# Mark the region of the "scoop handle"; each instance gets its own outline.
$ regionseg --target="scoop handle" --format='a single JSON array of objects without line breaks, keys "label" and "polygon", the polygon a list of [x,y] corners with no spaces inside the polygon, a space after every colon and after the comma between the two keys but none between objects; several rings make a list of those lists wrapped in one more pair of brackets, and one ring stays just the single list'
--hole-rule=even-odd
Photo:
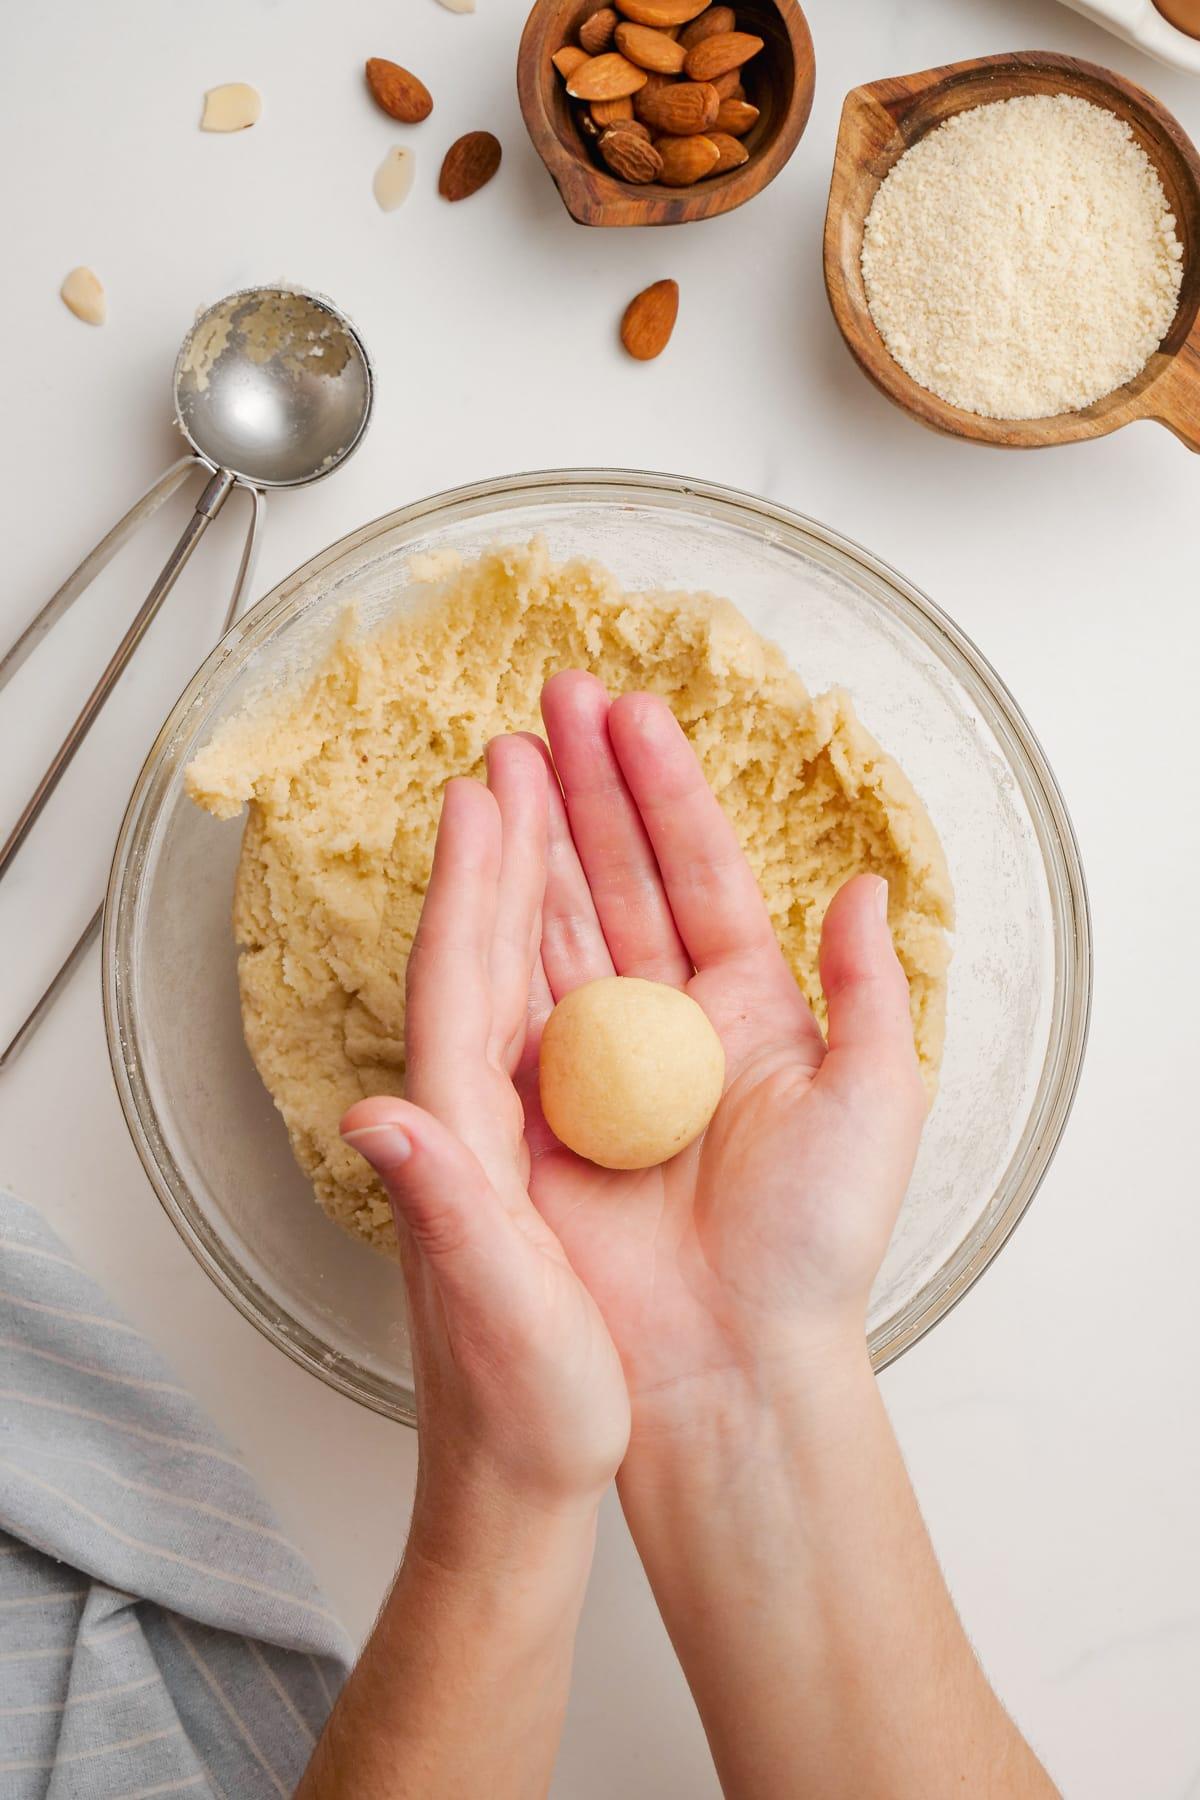
[{"label": "scoop handle", "polygon": [[[172,493],[193,465],[205,468],[211,476],[180,541],[73,729],[79,733],[66,757],[54,772],[71,740],[71,733],[4,847],[0,876],[17,851],[90,725],[208,525],[235,484],[250,493],[252,513],[231,597],[222,626],[222,636],[237,619],[253,569],[266,502],[260,490],[222,471],[214,473],[199,458],[188,456],[173,466],[149,489],[56,593],[26,629],[0,665],[0,687],[118,549],[126,537]],[[0,1071],[9,1066],[33,1034],[99,933],[104,911],[103,903],[95,912],[70,952],[0,1055]]]},{"label": "scoop handle", "polygon": [[1148,415],[1163,424],[1193,452],[1200,452],[1200,321],[1175,356],[1169,369],[1149,391]]}]

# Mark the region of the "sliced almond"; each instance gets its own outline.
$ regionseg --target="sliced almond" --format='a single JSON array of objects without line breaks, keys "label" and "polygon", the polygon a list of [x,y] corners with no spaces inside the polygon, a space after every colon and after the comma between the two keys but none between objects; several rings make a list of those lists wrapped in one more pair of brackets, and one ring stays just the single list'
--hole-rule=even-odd
[{"label": "sliced almond", "polygon": [[620,179],[636,184],[642,184],[659,179],[662,171],[662,159],[647,138],[630,129],[613,128],[604,132],[599,141],[599,153],[608,166]]},{"label": "sliced almond", "polygon": [[763,49],[764,39],[747,32],[731,31],[706,38],[686,53],[685,71],[689,79],[701,82],[714,80],[718,77],[740,68]]},{"label": "sliced almond", "polygon": [[679,289],[676,281],[669,279],[656,282],[633,298],[625,310],[621,326],[621,341],[628,354],[637,360],[652,360],[662,353],[670,339],[677,319],[679,302]]},{"label": "sliced almond", "polygon": [[106,295],[102,283],[93,270],[86,266],[79,266],[70,271],[61,285],[60,296],[67,307],[78,319],[92,326],[100,326],[105,323],[107,315]]},{"label": "sliced almond", "polygon": [[615,123],[626,122],[633,122],[633,102],[631,96],[624,96],[616,99],[591,103],[589,110],[593,120],[602,130]]},{"label": "sliced almond", "polygon": [[714,172],[720,157],[720,151],[707,136],[696,134],[687,136],[662,136],[657,139],[654,146],[662,160],[662,172],[659,178],[666,186],[688,186]]},{"label": "sliced almond", "polygon": [[618,15],[611,7],[603,6],[583,22],[578,31],[579,43],[589,56],[595,56],[603,53],[611,47],[618,22]]},{"label": "sliced almond", "polygon": [[714,126],[714,132],[727,134],[735,138],[741,138],[750,131],[760,115],[759,108],[741,99],[728,99],[721,102]]},{"label": "sliced almond", "polygon": [[715,130],[706,133],[707,140],[716,146],[719,152],[719,159],[709,173],[718,174],[745,164],[749,159],[749,151],[735,136]]},{"label": "sliced almond", "polygon": [[714,123],[720,104],[719,97],[712,85],[680,81],[658,88],[635,107],[636,114],[653,130],[673,136],[682,136],[703,131]]},{"label": "sliced almond", "polygon": [[206,92],[200,125],[202,130],[223,133],[239,131],[253,126],[261,117],[262,105],[261,96],[254,87],[241,82],[224,84]]},{"label": "sliced almond", "polygon": [[390,212],[399,208],[411,193],[415,172],[415,157],[411,149],[403,146],[393,146],[377,169],[373,181],[373,191],[376,202],[383,211]]},{"label": "sliced almond", "polygon": [[469,14],[475,12],[475,0],[440,0],[440,4],[447,10],[457,14]]},{"label": "sliced almond", "polygon": [[645,70],[666,74],[677,74],[682,70],[686,54],[683,47],[662,31],[625,21],[617,27],[615,37],[617,49],[631,61]]},{"label": "sliced almond", "polygon": [[653,27],[668,28],[687,24],[705,10],[709,0],[615,0],[618,11],[633,22]]},{"label": "sliced almond", "polygon": [[567,81],[567,91],[573,98],[590,101],[614,99],[635,93],[646,84],[646,72],[618,53],[610,52],[590,59],[572,72]]},{"label": "sliced almond", "polygon": [[708,37],[734,30],[737,24],[736,15],[732,7],[725,5],[711,5],[695,19],[680,30],[679,40],[686,51]]},{"label": "sliced almond", "polygon": [[588,59],[588,53],[576,45],[565,45],[553,55],[551,60],[563,79],[569,79],[570,75]]}]

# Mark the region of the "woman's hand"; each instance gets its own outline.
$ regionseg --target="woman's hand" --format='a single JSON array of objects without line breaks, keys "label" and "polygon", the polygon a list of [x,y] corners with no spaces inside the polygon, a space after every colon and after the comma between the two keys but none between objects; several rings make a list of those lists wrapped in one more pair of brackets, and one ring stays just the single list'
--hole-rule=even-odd
[{"label": "woman's hand", "polygon": [[537,1107],[536,1070],[528,1056],[518,1076],[531,1151],[533,1200],[599,1304],[622,1356],[632,1398],[635,1445],[643,1429],[673,1431],[727,1402],[731,1383],[755,1390],[796,1377],[836,1347],[862,1356],[867,1301],[910,1174],[926,1107],[914,1049],[905,977],[894,953],[886,918],[887,886],[872,875],[851,880],[829,908],[822,941],[821,974],[829,1011],[828,1048],[784,960],[753,875],[687,741],[664,702],[643,693],[610,700],[593,677],[574,671],[554,677],[544,692],[543,711],[558,781],[551,788],[541,962],[534,979],[535,1026],[552,1001],[584,982],[616,972],[685,987],[706,1011],[727,1051],[727,1090],[703,1139],[662,1167],[635,1173],[602,1171],[554,1140]]},{"label": "woman's hand", "polygon": [[[426,900],[408,968],[406,1099],[364,1100],[341,1121],[343,1134],[378,1171],[393,1201],[408,1292],[421,1439],[421,1470],[413,1531],[414,1545],[446,1558],[485,1553],[482,1519],[496,1519],[503,1538],[506,1508],[593,1509],[623,1458],[630,1413],[620,1362],[598,1308],[528,1196],[530,1162],[513,1075],[537,1061],[526,1027],[529,995],[538,965],[547,835],[549,783],[542,755],[524,739],[509,738],[489,750],[488,788],[467,779],[448,784]],[[445,1542],[466,1509],[461,1541]]]}]

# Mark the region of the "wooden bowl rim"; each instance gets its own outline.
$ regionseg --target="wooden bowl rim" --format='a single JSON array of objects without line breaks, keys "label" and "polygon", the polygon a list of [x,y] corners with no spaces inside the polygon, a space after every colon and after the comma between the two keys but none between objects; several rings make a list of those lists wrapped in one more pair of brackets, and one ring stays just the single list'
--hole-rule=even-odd
[{"label": "wooden bowl rim", "polygon": [[[1141,418],[1158,419],[1199,450],[1193,431],[1182,426],[1178,411],[1186,390],[1189,411],[1200,412],[1200,242],[1188,243],[1185,274],[1195,268],[1197,285],[1188,319],[1183,301],[1164,343],[1178,335],[1173,348],[1157,350],[1134,378],[1081,410],[1027,420],[989,419],[953,405],[918,384],[891,356],[870,314],[857,256],[852,269],[846,267],[845,225],[853,217],[859,254],[865,217],[887,171],[934,123],[908,137],[903,124],[914,111],[925,111],[935,96],[961,85],[964,102],[945,117],[987,102],[975,90],[981,78],[1008,73],[1017,77],[1061,74],[1092,89],[1120,94],[1139,115],[1151,140],[1170,143],[1192,188],[1200,216],[1200,154],[1179,121],[1154,94],[1104,66],[1053,51],[1015,51],[971,59],[861,85],[846,95],[839,124],[824,235],[824,274],[827,293],[838,327],[861,368],[888,398],[928,427],[967,440],[1008,448],[1036,448],[1097,438]],[[862,211],[850,211],[849,181],[841,165],[856,110],[874,105],[893,114],[893,141],[887,143],[887,169],[868,187]]]},{"label": "wooden bowl rim", "polygon": [[[689,188],[674,188],[656,183],[637,186],[618,180],[599,164],[577,155],[561,141],[549,103],[560,78],[545,52],[548,12],[558,0],[534,0],[523,30],[518,53],[517,78],[519,104],[530,139],[552,177],[569,214],[579,223],[590,226],[688,223],[719,215],[747,202],[768,186],[789,162],[809,120],[815,89],[815,58],[811,30],[799,0],[765,0],[778,14],[790,40],[796,71],[789,100],[773,139],[742,166]],[[612,221],[607,215],[611,204],[660,216]]]}]

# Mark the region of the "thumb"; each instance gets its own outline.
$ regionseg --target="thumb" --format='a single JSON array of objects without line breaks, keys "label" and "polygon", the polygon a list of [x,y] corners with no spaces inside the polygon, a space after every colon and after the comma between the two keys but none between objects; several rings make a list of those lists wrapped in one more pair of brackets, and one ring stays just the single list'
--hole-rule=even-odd
[{"label": "thumb", "polygon": [[907,979],[894,950],[887,914],[888,883],[876,875],[861,875],[844,884],[831,903],[823,924],[819,964],[828,1013],[828,1050],[821,1076],[846,1090],[865,1094],[885,1092],[911,1098],[923,1118],[926,1104],[914,1043]]},{"label": "thumb", "polygon": [[345,1142],[360,1153],[379,1176],[389,1196],[398,1223],[402,1222],[440,1284],[479,1292],[481,1264],[511,1261],[514,1244],[511,1223],[484,1171],[470,1150],[431,1114],[401,1099],[377,1098],[355,1104],[341,1120],[339,1131]]}]

